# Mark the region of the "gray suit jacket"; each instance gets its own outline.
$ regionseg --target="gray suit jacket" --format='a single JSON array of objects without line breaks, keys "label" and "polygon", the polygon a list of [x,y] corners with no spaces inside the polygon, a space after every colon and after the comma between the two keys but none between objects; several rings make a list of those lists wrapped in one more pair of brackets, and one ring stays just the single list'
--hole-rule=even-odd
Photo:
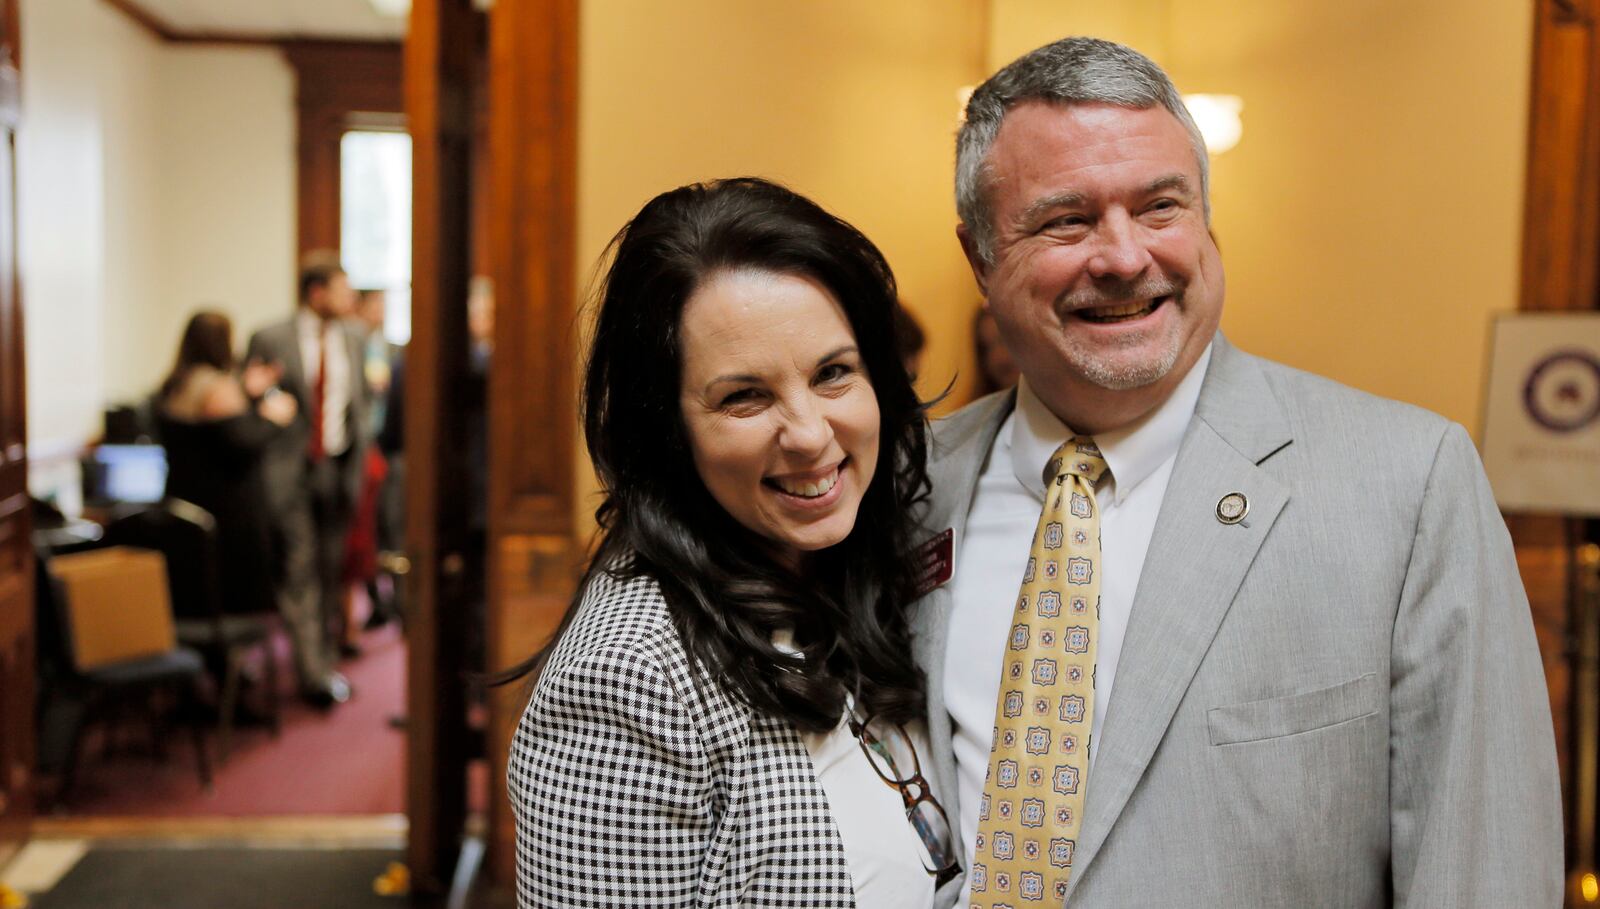
[{"label": "gray suit jacket", "polygon": [[[1552,729],[1540,658],[1510,541],[1469,437],[1460,427],[1432,414],[1241,353],[1219,335],[1193,420],[1186,431],[1144,564],[1090,781],[1067,902],[1073,907],[1184,906],[1557,906],[1562,895],[1562,826]],[[936,426],[930,469],[935,494],[922,518],[928,533],[953,528],[957,568],[975,482],[1015,396],[1008,392],[984,398]],[[929,680],[930,763],[941,799],[956,800],[955,772],[942,687],[951,594],[944,586],[917,603],[915,646]],[[1215,516],[1218,500],[1235,491],[1249,498],[1248,516],[1234,526]],[[954,901],[960,881],[941,890],[941,907]]]},{"label": "gray suit jacket", "polygon": [[[298,405],[298,414],[285,432],[279,434],[265,454],[263,467],[271,506],[275,512],[282,512],[285,496],[303,488],[310,427],[309,417],[312,392],[296,333],[295,320],[291,318],[259,329],[249,340],[245,358],[283,364],[283,374],[278,384],[280,389],[294,397]],[[361,453],[369,434],[367,427],[369,396],[364,374],[364,342],[360,331],[348,323],[341,323],[350,363],[350,405],[348,413],[350,452],[343,465],[345,490],[353,502],[360,485],[363,467]]]}]

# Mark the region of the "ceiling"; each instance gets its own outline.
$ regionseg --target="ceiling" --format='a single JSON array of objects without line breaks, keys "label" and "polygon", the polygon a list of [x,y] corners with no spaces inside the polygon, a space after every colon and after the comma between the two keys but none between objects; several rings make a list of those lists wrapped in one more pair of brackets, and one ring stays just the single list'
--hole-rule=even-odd
[{"label": "ceiling", "polygon": [[122,0],[122,5],[136,7],[174,32],[185,35],[206,34],[224,34],[268,38],[305,38],[383,40],[401,40],[406,32],[406,16],[380,15],[369,0]]}]

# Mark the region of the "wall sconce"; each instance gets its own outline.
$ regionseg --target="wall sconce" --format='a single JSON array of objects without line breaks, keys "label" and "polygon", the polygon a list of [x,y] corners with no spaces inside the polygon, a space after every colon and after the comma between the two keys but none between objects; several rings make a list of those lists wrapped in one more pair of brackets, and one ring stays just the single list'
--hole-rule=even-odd
[{"label": "wall sconce", "polygon": [[1209,94],[1186,94],[1183,99],[1202,135],[1209,154],[1213,156],[1219,155],[1233,148],[1239,142],[1242,135],[1241,113],[1244,104],[1240,97],[1233,95]]},{"label": "wall sconce", "polygon": [[958,107],[957,120],[958,124],[964,123],[966,118],[966,108],[969,101],[977,86],[973,84],[960,87],[956,92],[956,96]]},{"label": "wall sconce", "polygon": [[[1241,113],[1243,108],[1243,99],[1235,95],[1207,94],[1184,94],[1183,100],[1200,131],[1209,154],[1213,156],[1220,155],[1236,146],[1242,137]],[[956,97],[958,107],[957,124],[965,122],[966,107],[975,89],[975,84],[957,88]]]},{"label": "wall sconce", "polygon": [[[367,0],[377,14],[388,17],[404,17],[409,15],[412,0]],[[493,5],[493,0],[474,0],[473,7],[480,11],[488,11]]]}]

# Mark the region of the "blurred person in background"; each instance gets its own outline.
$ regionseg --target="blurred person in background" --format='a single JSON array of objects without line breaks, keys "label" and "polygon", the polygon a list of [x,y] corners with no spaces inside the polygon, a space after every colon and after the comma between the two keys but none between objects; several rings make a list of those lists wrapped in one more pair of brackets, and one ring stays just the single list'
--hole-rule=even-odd
[{"label": "blurred person in background", "polygon": [[335,644],[342,639],[345,616],[341,583],[349,518],[362,482],[369,396],[363,371],[365,338],[359,328],[347,321],[354,304],[354,293],[336,255],[321,253],[308,255],[299,276],[299,305],[291,318],[258,330],[249,342],[248,358],[274,364],[280,371],[279,387],[299,404],[298,418],[270,445],[265,464],[270,510],[283,546],[283,579],[278,606],[292,634],[302,697],[324,710],[351,697],[349,681],[334,670]]},{"label": "blurred person in background", "polygon": [[922,358],[926,343],[926,335],[915,315],[901,302],[897,301],[893,312],[897,344],[902,363],[908,376],[915,382],[920,374]]},{"label": "blurred person in background", "polygon": [[358,292],[355,307],[355,320],[365,335],[363,351],[363,374],[367,384],[370,397],[368,424],[369,436],[375,437],[382,433],[386,415],[386,399],[394,363],[402,346],[388,340],[385,331],[387,312],[387,292],[381,288],[368,288]]},{"label": "blurred person in background", "polygon": [[220,312],[200,311],[188,319],[173,367],[159,389],[156,411],[169,466],[165,494],[205,508],[216,521],[224,609],[244,613],[273,611],[276,607],[277,569],[272,558],[274,544],[267,512],[261,457],[269,444],[284,433],[299,413],[295,398],[272,388],[279,379],[279,368],[253,362],[240,370],[233,354],[231,320]]},{"label": "blurred person in background", "polygon": [[980,397],[1015,386],[1020,376],[1020,371],[1001,337],[993,316],[988,308],[980,305],[974,317],[972,330],[979,380],[975,396]]},{"label": "blurred person in background", "polygon": [[359,291],[356,304],[356,322],[365,333],[363,372],[369,397],[368,441],[361,484],[352,514],[341,582],[344,623],[340,651],[348,656],[360,652],[359,637],[362,625],[357,614],[355,592],[363,589],[371,609],[365,620],[365,628],[378,627],[397,615],[394,579],[379,574],[380,553],[399,549],[402,530],[395,523],[397,512],[393,506],[398,478],[382,445],[370,443],[382,437],[387,416],[388,395],[401,347],[388,341],[384,333],[386,317],[386,292],[380,288]]}]

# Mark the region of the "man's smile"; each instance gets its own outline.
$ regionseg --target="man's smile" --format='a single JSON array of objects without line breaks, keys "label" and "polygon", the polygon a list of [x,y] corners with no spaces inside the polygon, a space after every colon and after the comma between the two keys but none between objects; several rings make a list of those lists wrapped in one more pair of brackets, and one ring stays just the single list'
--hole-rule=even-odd
[{"label": "man's smile", "polygon": [[1172,298],[1170,294],[1142,301],[1137,300],[1079,309],[1070,313],[1071,317],[1097,324],[1111,324],[1137,320],[1153,313]]}]

